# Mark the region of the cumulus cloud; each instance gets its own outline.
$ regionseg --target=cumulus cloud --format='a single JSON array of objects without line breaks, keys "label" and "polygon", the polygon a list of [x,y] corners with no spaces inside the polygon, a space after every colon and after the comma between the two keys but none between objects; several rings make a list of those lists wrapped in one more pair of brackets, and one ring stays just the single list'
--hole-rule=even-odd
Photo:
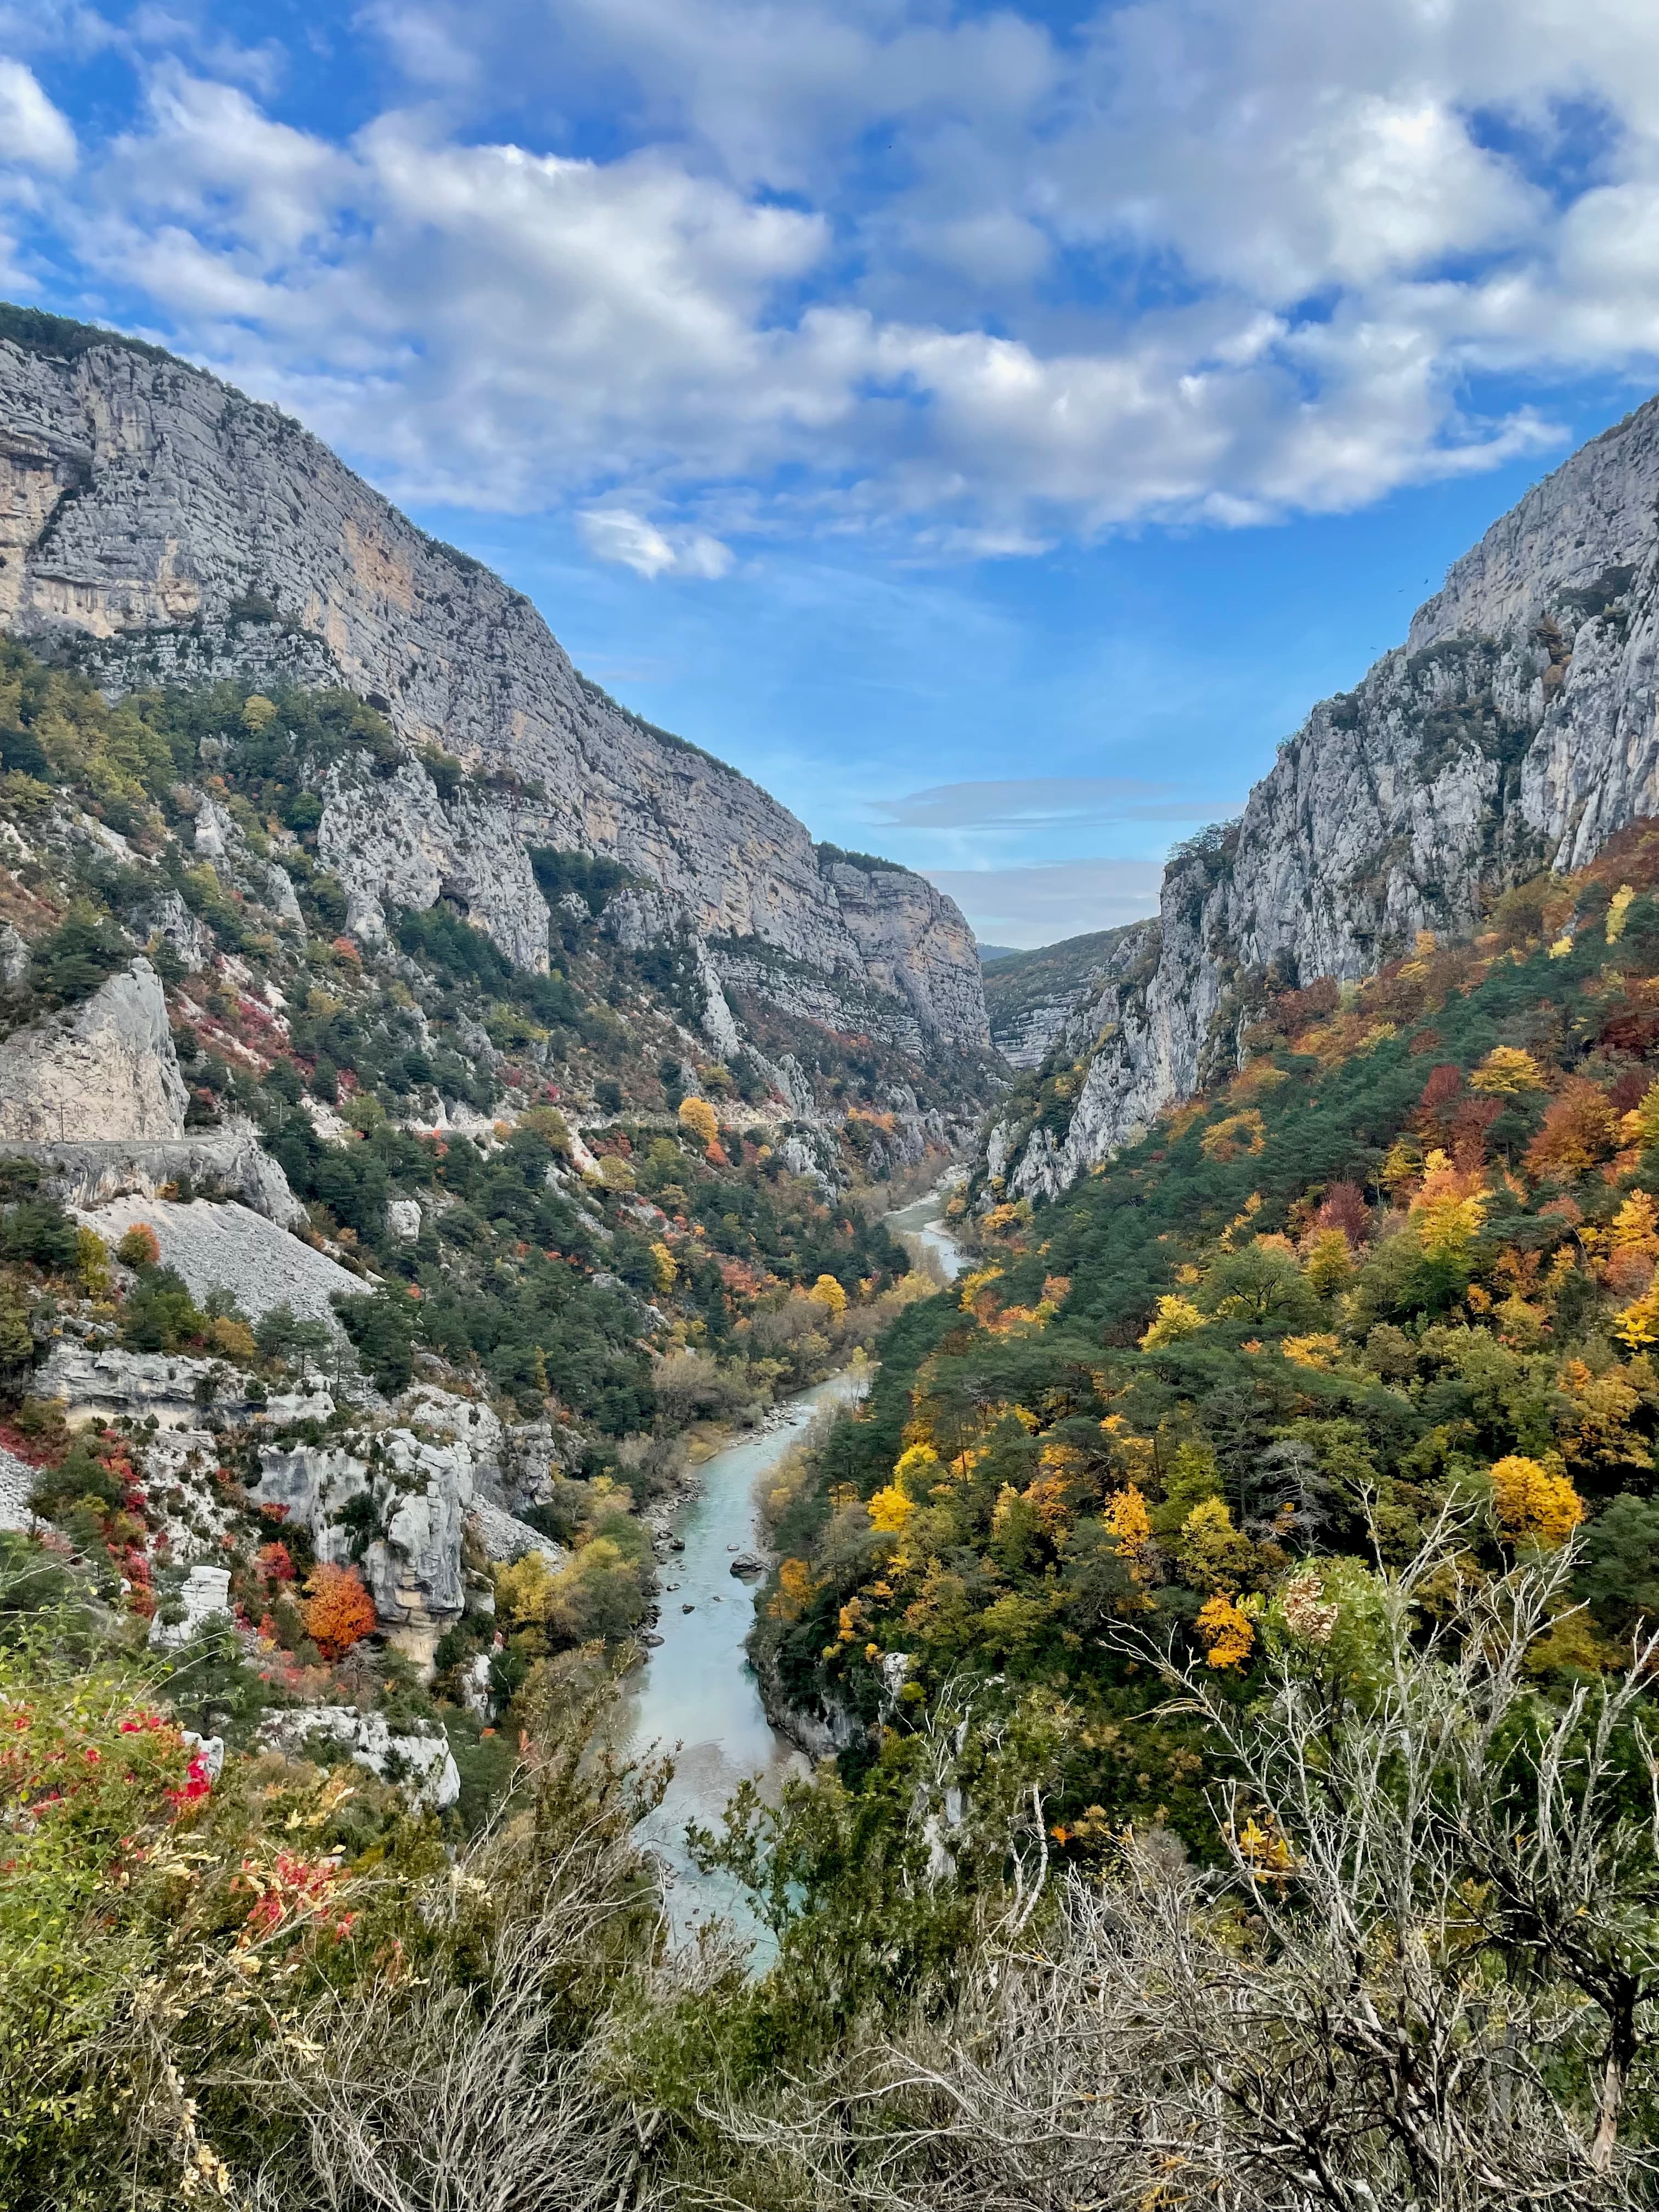
[{"label": "cumulus cloud", "polygon": [[76,155],[76,136],[68,120],[47,96],[32,70],[19,61],[0,58],[0,163],[60,173],[74,168]]},{"label": "cumulus cloud", "polygon": [[[882,533],[928,557],[1013,555],[1146,520],[1226,525],[1359,506],[1404,484],[1482,468],[1559,443],[1545,400],[1486,419],[1467,410],[1473,374],[1652,375],[1659,359],[1659,15],[1647,0],[1127,0],[1062,33],[1029,7],[970,14],[910,0],[575,0],[550,10],[539,0],[403,0],[369,11],[405,91],[352,137],[332,141],[272,112],[275,64],[139,54],[143,105],[119,134],[84,148],[21,62],[0,72],[0,131],[58,182],[40,207],[40,241],[76,258],[88,293],[144,300],[184,347],[301,414],[405,495],[520,508],[568,504],[595,554],[655,576],[720,574],[734,542],[773,532]],[[604,156],[573,150],[593,116],[605,118]]]},{"label": "cumulus cloud", "polygon": [[926,869],[928,878],[957,902],[981,942],[1030,948],[1146,918],[1157,913],[1163,864],[1152,861],[1095,858],[1040,866],[979,870]]}]

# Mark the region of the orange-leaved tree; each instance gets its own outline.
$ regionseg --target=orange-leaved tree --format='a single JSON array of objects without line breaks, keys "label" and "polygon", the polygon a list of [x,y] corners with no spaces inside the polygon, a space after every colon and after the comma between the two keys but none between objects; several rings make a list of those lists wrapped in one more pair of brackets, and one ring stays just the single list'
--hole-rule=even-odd
[{"label": "orange-leaved tree", "polygon": [[115,1248],[117,1259],[123,1265],[136,1270],[159,1265],[161,1256],[159,1241],[155,1231],[148,1223],[134,1223],[120,1238]]},{"label": "orange-leaved tree", "polygon": [[377,1619],[373,1599],[353,1569],[325,1564],[317,1567],[307,1580],[301,1616],[307,1633],[325,1659],[337,1660],[375,1628]]}]

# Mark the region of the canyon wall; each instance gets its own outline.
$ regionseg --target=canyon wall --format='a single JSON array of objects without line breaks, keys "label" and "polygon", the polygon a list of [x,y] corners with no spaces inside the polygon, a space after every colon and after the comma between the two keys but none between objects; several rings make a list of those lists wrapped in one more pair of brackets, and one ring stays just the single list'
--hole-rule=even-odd
[{"label": "canyon wall", "polygon": [[[64,325],[60,343],[0,342],[0,623],[42,650],[71,647],[107,686],[250,675],[261,683],[343,684],[378,707],[411,749],[435,746],[501,782],[501,823],[439,830],[437,844],[465,848],[452,875],[497,858],[501,838],[610,857],[674,896],[704,939],[753,941],[836,983],[893,1000],[929,1048],[981,1049],[989,1043],[972,935],[952,902],[910,873],[823,864],[805,827],[767,793],[720,761],[629,714],[580,674],[529,600],[480,564],[423,533],[296,422],[179,361],[116,338],[77,350]],[[445,876],[448,852],[400,850],[397,825],[378,842],[387,882]],[[535,921],[533,887],[507,885],[503,927],[515,943]],[[379,894],[365,864],[355,885],[366,917]]]},{"label": "canyon wall", "polygon": [[1184,848],[1166,870],[1158,917],[1118,958],[1119,972],[1081,996],[1068,1016],[1051,1070],[1066,1092],[1066,1111],[1000,1117],[988,1139],[991,1169],[1014,1194],[1052,1194],[1146,1127],[1161,1109],[1237,1065],[1242,1035],[1273,992],[1325,977],[1355,980],[1408,949],[1419,929],[1467,934],[1492,892],[1547,866],[1581,866],[1622,826],[1659,810],[1659,732],[1655,730],[1655,662],[1659,637],[1659,401],[1651,401],[1571,458],[1492,527],[1415,617],[1406,643],[1377,661],[1353,691],[1319,703],[1250,794],[1242,820]]}]

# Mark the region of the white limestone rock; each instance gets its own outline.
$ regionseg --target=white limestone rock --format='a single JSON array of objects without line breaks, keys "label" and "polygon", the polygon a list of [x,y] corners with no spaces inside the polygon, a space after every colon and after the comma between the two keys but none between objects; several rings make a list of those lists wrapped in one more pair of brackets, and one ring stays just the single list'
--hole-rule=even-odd
[{"label": "white limestone rock", "polygon": [[238,886],[268,907],[282,925],[302,927],[303,916],[292,880],[280,863],[255,853],[227,808],[209,793],[200,799],[194,820],[194,845],[198,857],[212,861],[229,875]]},{"label": "white limestone rock", "polygon": [[217,1783],[222,1773],[227,1748],[225,1740],[218,1735],[205,1737],[195,1731],[186,1729],[180,1731],[181,1740],[185,1748],[199,1758],[207,1779],[210,1784]]},{"label": "white limestone rock", "polygon": [[562,1548],[530,1525],[483,1497],[476,1497],[467,1519],[490,1562],[514,1562],[533,1551],[540,1552],[551,1565],[562,1565],[567,1555]]},{"label": "white limestone rock", "polygon": [[384,1716],[342,1706],[318,1706],[272,1713],[260,1724],[260,1740],[271,1747],[295,1754],[318,1736],[331,1740],[351,1762],[404,1789],[414,1808],[442,1811],[458,1802],[461,1781],[445,1731],[435,1723],[421,1733],[393,1732]]},{"label": "white limestone rock", "polygon": [[190,1568],[179,1597],[185,1611],[182,1620],[167,1621],[160,1610],[152,1619],[149,1632],[149,1645],[164,1650],[181,1648],[209,1620],[232,1615],[229,1595],[230,1575],[228,1570],[197,1564]]},{"label": "white limestone rock", "polygon": [[33,1528],[35,1518],[30,1502],[37,1470],[9,1451],[0,1449],[0,1530],[25,1531]]},{"label": "white limestone rock", "polygon": [[131,1352],[114,1347],[84,1345],[66,1339],[57,1344],[45,1364],[36,1371],[33,1387],[38,1396],[60,1399],[71,1425],[155,1415],[162,1428],[194,1428],[204,1404],[212,1402],[229,1418],[246,1418],[266,1408],[255,1407],[245,1394],[244,1377],[219,1362],[174,1354]]},{"label": "white limestone rock", "polygon": [[162,938],[188,971],[199,974],[211,963],[213,948],[212,936],[206,925],[192,913],[178,893],[170,890],[155,898],[135,915],[135,927],[149,939]]},{"label": "white limestone rock", "polygon": [[281,1228],[305,1219],[305,1207],[294,1195],[283,1169],[263,1148],[252,1127],[232,1121],[217,1131],[192,1131],[176,1139],[22,1144],[11,1147],[37,1161],[46,1170],[44,1186],[71,1208],[93,1209],[123,1197],[155,1200],[162,1186],[184,1181],[220,1190]]},{"label": "white limestone rock", "polygon": [[1574,456],[1494,525],[1415,617],[1406,645],[1380,659],[1351,693],[1319,703],[1249,796],[1241,823],[1203,849],[1179,855],[1165,873],[1158,921],[1146,927],[1140,972],[1079,1004],[1054,1052],[1072,1055],[1078,1030],[1093,1026],[1086,1075],[1064,1133],[1003,1122],[991,1146],[1010,1192],[1050,1194],[1146,1128],[1163,1108],[1238,1065],[1241,1037],[1269,987],[1359,979],[1409,948],[1418,930],[1460,934],[1475,925],[1483,888],[1537,871],[1581,867],[1622,827],[1659,809],[1659,401],[1651,401]]},{"label": "white limestone rock", "polygon": [[[523,848],[538,844],[607,856],[685,902],[700,939],[749,940],[822,978],[836,1001],[837,1026],[864,1029],[871,1004],[890,1005],[927,1046],[983,1048],[987,1032],[975,943],[955,906],[915,875],[823,865],[807,830],[785,808],[730,768],[629,714],[575,671],[526,598],[419,531],[289,419],[187,366],[112,342],[64,359],[6,343],[0,356],[0,623],[27,638],[76,636],[109,687],[238,675],[265,685],[343,682],[383,710],[398,738],[415,750],[433,744],[504,781],[475,819],[434,805],[425,771],[408,763],[394,775],[407,799],[387,796],[396,833],[370,843],[361,866],[343,827],[354,814],[343,789],[325,842],[333,865],[349,865],[354,924],[369,931],[388,888],[449,880],[480,926],[535,958],[534,906],[523,896]],[[252,583],[277,606],[279,624],[233,618]],[[489,879],[499,872],[510,896],[500,901]]]},{"label": "white limestone rock", "polygon": [[348,927],[366,945],[386,941],[385,907],[396,904],[424,912],[442,899],[454,905],[518,965],[543,974],[548,969],[548,914],[509,802],[491,803],[462,793],[447,807],[424,767],[405,759],[388,775],[376,775],[368,762],[349,757],[330,772],[318,835],[318,854],[338,876],[348,893]]},{"label": "white limestone rock", "polygon": [[463,1706],[486,1724],[493,1717],[494,1707],[489,1655],[477,1653],[461,1674],[460,1692]]},{"label": "white limestone rock", "polygon": [[86,1139],[167,1139],[182,1138],[188,1094],[178,1066],[162,987],[149,960],[140,957],[108,980],[86,1002],[15,1030],[0,1044],[0,1139],[47,1142]]},{"label": "white limestone rock", "polygon": [[256,1321],[274,1309],[286,1305],[299,1316],[322,1321],[337,1336],[343,1334],[331,1301],[336,1296],[361,1296],[368,1285],[345,1268],[241,1204],[171,1200],[127,1196],[76,1217],[113,1247],[129,1227],[144,1222],[156,1233],[162,1264],[176,1270],[198,1303],[216,1287],[229,1290],[249,1318]]}]

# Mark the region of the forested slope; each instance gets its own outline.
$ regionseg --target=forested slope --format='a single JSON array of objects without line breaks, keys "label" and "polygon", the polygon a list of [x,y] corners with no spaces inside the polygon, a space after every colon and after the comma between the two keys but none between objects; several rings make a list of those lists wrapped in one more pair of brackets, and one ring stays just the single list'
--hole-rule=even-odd
[{"label": "forested slope", "polygon": [[1249,1691],[1253,1668],[1291,1606],[1336,1601],[1353,1574],[1403,1566],[1449,1512],[1470,1575],[1494,1574],[1517,1547],[1579,1543],[1571,1608],[1534,1659],[1538,1679],[1565,1688],[1620,1664],[1638,1620],[1659,1616],[1659,1500],[1656,1500],[1659,1212],[1659,831],[1642,824],[1577,877],[1539,879],[1501,898],[1473,944],[1419,946],[1360,988],[1321,984],[1278,998],[1235,1079],[1180,1108],[1054,1203],[994,1202],[978,1221],[979,1264],[956,1292],[906,1315],[866,1413],[844,1421],[778,1528],[787,1558],[765,1638],[793,1698],[875,1722],[894,1702],[922,1704],[964,1668],[1041,1691],[1066,1708],[1065,1772],[1054,1824],[1070,1840],[1133,1822],[1171,1822],[1199,1851],[1213,1848],[1212,1770],[1188,1723],[1151,1716],[1160,1697],[1115,1632],[1142,1624]]}]

